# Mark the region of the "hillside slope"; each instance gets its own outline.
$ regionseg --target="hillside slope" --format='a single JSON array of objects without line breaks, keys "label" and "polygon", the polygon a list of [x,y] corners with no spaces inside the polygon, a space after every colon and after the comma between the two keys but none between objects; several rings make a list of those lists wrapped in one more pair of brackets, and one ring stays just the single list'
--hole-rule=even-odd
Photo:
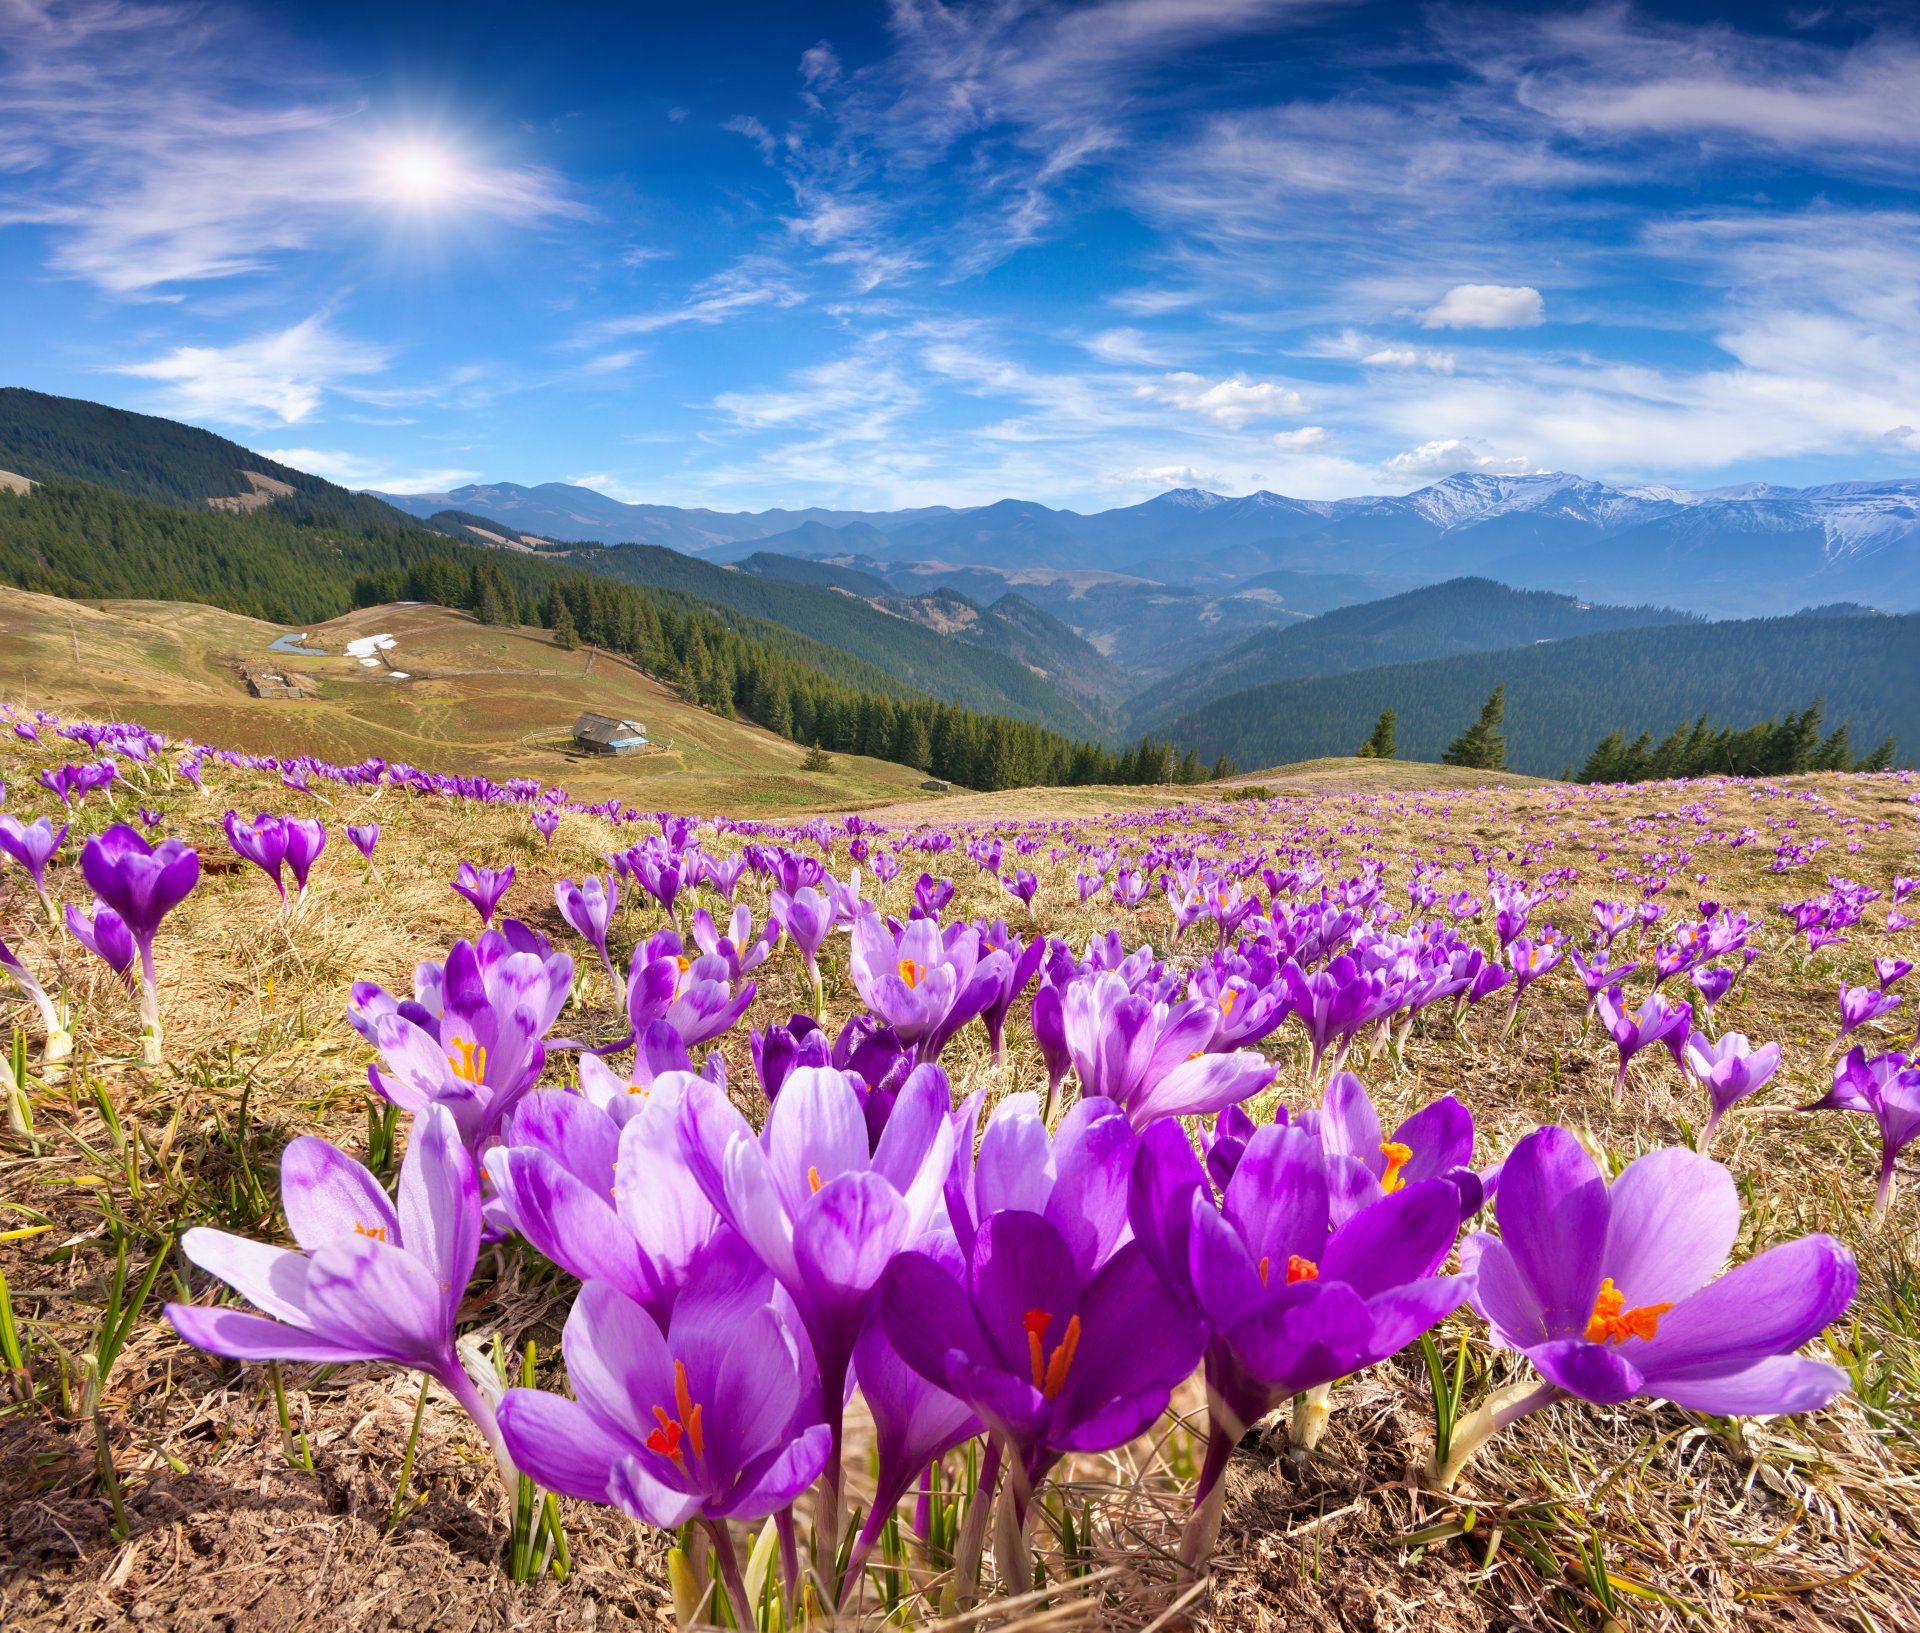
[{"label": "hillside slope", "polygon": [[1689,622],[1690,615],[1664,608],[1601,606],[1545,591],[1521,591],[1480,578],[1462,578],[1400,595],[1343,607],[1306,622],[1257,634],[1224,655],[1194,665],[1132,700],[1126,713],[1132,730],[1153,729],[1214,699],[1273,682],[1344,673],[1390,663],[1405,663],[1471,652],[1518,647],[1610,630]]},{"label": "hillside slope", "polygon": [[1166,729],[1209,759],[1225,752],[1244,767],[1351,753],[1386,707],[1397,711],[1399,752],[1412,759],[1433,760],[1469,724],[1494,686],[1505,685],[1508,765],[1521,772],[1551,777],[1579,764],[1603,734],[1616,729],[1659,736],[1706,710],[1718,724],[1742,726],[1783,715],[1822,697],[1830,725],[1848,719],[1862,752],[1891,733],[1900,740],[1900,764],[1912,764],[1920,749],[1920,614],[1900,616],[1771,619],[1619,630],[1533,646],[1373,668],[1323,678],[1289,680],[1231,694],[1174,718]]},{"label": "hillside slope", "polygon": [[[135,718],[172,734],[261,753],[308,753],[346,763],[372,755],[444,773],[539,778],[590,802],[614,795],[643,809],[770,815],[915,800],[922,772],[858,755],[837,755],[827,774],[801,772],[805,749],[745,722],[703,711],[615,654],[560,650],[544,630],[482,627],[468,614],[433,606],[381,606],[295,629],[192,603],[142,601],[74,602],[0,586],[0,698],[85,718]],[[639,720],[661,752],[622,759],[580,758],[567,751],[570,726],[582,710]],[[299,701],[248,696],[242,669],[297,673],[312,683],[313,695]],[[349,640],[378,634],[395,637],[385,662],[370,670],[342,653]],[[271,642],[303,632],[309,652],[269,651]]]}]

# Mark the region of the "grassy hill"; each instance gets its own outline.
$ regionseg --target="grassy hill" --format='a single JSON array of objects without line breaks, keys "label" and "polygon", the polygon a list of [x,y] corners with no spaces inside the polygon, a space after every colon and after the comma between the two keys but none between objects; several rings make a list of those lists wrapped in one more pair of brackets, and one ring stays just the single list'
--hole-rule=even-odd
[{"label": "grassy hill", "polygon": [[1155,729],[1217,698],[1279,681],[1345,673],[1389,663],[1404,663],[1480,651],[1521,647],[1609,630],[1698,621],[1665,608],[1598,606],[1552,592],[1516,590],[1479,577],[1461,579],[1334,610],[1304,623],[1259,632],[1222,656],[1189,667],[1132,700],[1126,714],[1133,730]]},{"label": "grassy hill", "polygon": [[[726,720],[692,705],[618,655],[559,650],[544,630],[486,628],[464,613],[434,606],[384,606],[293,629],[203,605],[144,601],[77,602],[0,587],[0,697],[81,717],[136,719],[173,734],[261,753],[310,753],[344,762],[375,755],[446,773],[539,777],[591,802],[613,795],[641,808],[761,815],[850,808],[915,799],[921,772],[863,755],[835,755],[831,773],[802,773],[803,748],[740,720]],[[572,722],[582,709],[638,719],[663,752],[619,760],[573,757],[564,749]],[[248,696],[242,666],[295,670],[314,681],[317,695],[297,702]],[[412,678],[402,683],[340,654],[349,640],[382,632],[396,636],[391,660]],[[267,651],[271,643],[297,629],[322,656]]]},{"label": "grassy hill", "polygon": [[1550,777],[1581,763],[1599,738],[1613,730],[1659,736],[1706,710],[1716,722],[1743,726],[1788,713],[1822,697],[1828,723],[1851,720],[1853,740],[1865,749],[1891,733],[1900,740],[1902,764],[1920,754],[1920,614],[1895,617],[1789,618],[1621,630],[1532,646],[1280,682],[1230,694],[1174,718],[1165,730],[1209,759],[1226,752],[1242,765],[1288,762],[1353,751],[1385,708],[1397,711],[1399,751],[1413,759],[1436,760],[1497,685],[1505,685],[1508,764],[1516,770]]}]

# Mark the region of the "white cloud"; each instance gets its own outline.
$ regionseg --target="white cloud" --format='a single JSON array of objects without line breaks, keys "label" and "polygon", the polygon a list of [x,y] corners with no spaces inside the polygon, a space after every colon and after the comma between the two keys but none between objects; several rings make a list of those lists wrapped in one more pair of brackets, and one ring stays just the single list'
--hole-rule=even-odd
[{"label": "white cloud", "polygon": [[710,325],[722,323],[755,308],[787,309],[801,304],[806,299],[785,268],[770,257],[752,255],[697,284],[679,304],[608,320],[594,326],[589,333],[595,337],[653,333],[683,324]]},{"label": "white cloud", "polygon": [[246,425],[299,422],[311,416],[329,391],[346,379],[382,372],[389,358],[383,349],[338,334],[318,315],[282,330],[263,334],[226,346],[180,346],[157,358],[117,366],[113,372],[160,382],[166,387],[162,407],[183,417]]},{"label": "white cloud", "polygon": [[1466,439],[1431,440],[1413,449],[1393,456],[1384,462],[1383,471],[1396,478],[1442,477],[1463,471],[1507,475],[1525,475],[1535,467],[1525,455],[1499,455],[1488,453]]},{"label": "white cloud", "polygon": [[1160,465],[1112,473],[1106,480],[1112,486],[1135,488],[1145,486],[1159,493],[1171,489],[1197,489],[1211,493],[1230,487],[1230,479],[1217,473],[1199,470],[1189,465]]},{"label": "white cloud", "polygon": [[1451,374],[1454,370],[1456,361],[1455,354],[1445,351],[1390,346],[1372,352],[1358,359],[1363,366],[1408,369],[1425,369],[1432,372]]},{"label": "white cloud", "polygon": [[260,450],[270,459],[354,489],[370,489],[399,494],[439,493],[479,480],[480,473],[470,469],[396,467],[382,461],[346,451],[292,447]]},{"label": "white cloud", "polygon": [[1274,447],[1291,452],[1310,452],[1329,447],[1334,440],[1332,434],[1325,426],[1307,426],[1294,431],[1275,433],[1267,439]]},{"label": "white cloud", "polygon": [[1483,284],[1462,284],[1450,289],[1442,299],[1422,315],[1422,327],[1494,329],[1539,325],[1544,319],[1544,305],[1540,292],[1532,287]]},{"label": "white cloud", "polygon": [[1214,423],[1237,430],[1256,419],[1277,417],[1305,412],[1306,400],[1294,389],[1274,382],[1255,381],[1242,374],[1214,381],[1190,370],[1166,374],[1161,384],[1138,386],[1135,395],[1191,411]]},{"label": "white cloud", "polygon": [[1118,364],[1164,366],[1172,360],[1166,345],[1137,329],[1129,327],[1116,327],[1084,338],[1080,343],[1086,351],[1100,361]]}]

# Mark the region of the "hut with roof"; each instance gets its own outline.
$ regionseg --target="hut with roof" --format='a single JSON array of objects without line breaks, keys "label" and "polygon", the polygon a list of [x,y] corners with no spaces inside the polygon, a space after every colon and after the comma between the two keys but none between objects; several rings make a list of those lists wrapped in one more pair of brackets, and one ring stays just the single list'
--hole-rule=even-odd
[{"label": "hut with roof", "polygon": [[578,751],[591,754],[621,756],[640,753],[650,746],[641,723],[607,717],[588,712],[578,718],[572,732],[573,747]]}]

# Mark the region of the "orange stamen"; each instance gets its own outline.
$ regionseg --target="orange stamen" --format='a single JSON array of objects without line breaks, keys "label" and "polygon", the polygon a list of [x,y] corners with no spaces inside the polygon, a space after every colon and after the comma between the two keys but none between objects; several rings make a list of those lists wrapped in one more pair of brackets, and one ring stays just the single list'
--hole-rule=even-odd
[{"label": "orange stamen", "polygon": [[1294,1285],[1304,1281],[1313,1281],[1319,1278],[1319,1270],[1316,1262],[1296,1254],[1289,1256],[1287,1268],[1287,1280],[1289,1285]]},{"label": "orange stamen", "polygon": [[664,1407],[656,1404],[651,1410],[659,1427],[649,1435],[645,1443],[648,1449],[677,1463],[683,1462],[684,1454],[681,1444],[683,1436],[696,1457],[702,1455],[704,1448],[701,1405],[692,1402],[687,1382],[684,1362],[676,1360],[674,1390],[676,1416],[670,1415]]},{"label": "orange stamen", "polygon": [[1414,1154],[1410,1147],[1397,1141],[1386,1141],[1378,1147],[1388,1164],[1380,1182],[1384,1193],[1392,1194],[1404,1186],[1405,1180],[1402,1170]]},{"label": "orange stamen", "polygon": [[354,1226],[354,1231],[356,1235],[385,1243],[388,1239],[386,1226],[366,1227],[356,1222]]},{"label": "orange stamen", "polygon": [[1050,1313],[1036,1309],[1025,1312],[1023,1323],[1028,1336],[1030,1358],[1034,1387],[1043,1388],[1046,1372],[1046,1363],[1042,1340],[1044,1334],[1052,1318]]},{"label": "orange stamen", "polygon": [[1270,1257],[1264,1256],[1260,1259],[1257,1267],[1259,1278],[1264,1287],[1268,1284]]},{"label": "orange stamen", "polygon": [[910,990],[915,989],[924,977],[925,970],[917,961],[910,959],[901,959],[898,964],[898,971],[901,979]]},{"label": "orange stamen", "polygon": [[1049,1358],[1041,1387],[1044,1397],[1050,1401],[1056,1399],[1064,1385],[1076,1354],[1081,1332],[1080,1320],[1077,1314],[1069,1318],[1062,1341]]},{"label": "orange stamen", "polygon": [[476,1086],[481,1083],[486,1067],[486,1049],[467,1040],[455,1038],[452,1044],[458,1055],[449,1053],[447,1058],[455,1076],[460,1079]]},{"label": "orange stamen", "polygon": [[817,1195],[822,1188],[822,1181],[817,1168],[811,1165],[808,1170],[808,1180],[811,1194]]},{"label": "orange stamen", "polygon": [[1630,1337],[1650,1341],[1656,1337],[1659,1318],[1674,1307],[1671,1302],[1626,1308],[1624,1298],[1610,1277],[1604,1280],[1585,1334],[1587,1341],[1594,1343],[1620,1344]]},{"label": "orange stamen", "polygon": [[1238,994],[1236,990],[1229,988],[1221,993],[1219,1000],[1219,1006],[1223,1015],[1230,1015]]}]

